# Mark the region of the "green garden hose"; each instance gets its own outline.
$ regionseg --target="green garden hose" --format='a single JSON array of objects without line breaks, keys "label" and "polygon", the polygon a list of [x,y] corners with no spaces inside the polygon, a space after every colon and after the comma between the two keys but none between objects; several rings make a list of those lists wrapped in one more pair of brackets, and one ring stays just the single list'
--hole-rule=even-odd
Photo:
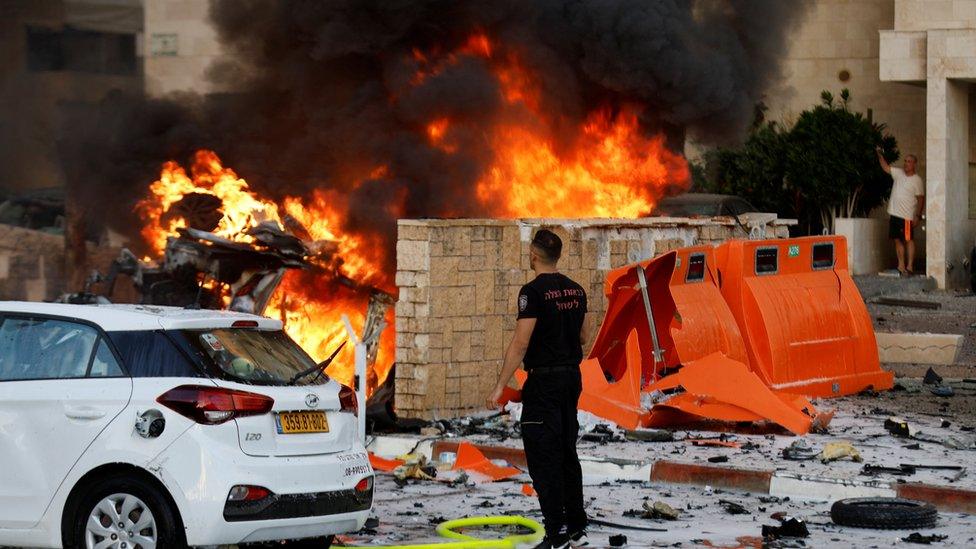
[{"label": "green garden hose", "polygon": [[[544,529],[538,522],[521,516],[486,516],[464,518],[447,521],[440,524],[437,528],[437,532],[440,536],[454,540],[460,540],[441,543],[419,544],[412,545],[370,546],[371,547],[382,547],[386,549],[517,549],[518,544],[527,544],[539,541],[543,537]],[[511,535],[499,540],[483,540],[454,531],[458,529],[479,526],[520,526],[532,529],[532,534]]]}]

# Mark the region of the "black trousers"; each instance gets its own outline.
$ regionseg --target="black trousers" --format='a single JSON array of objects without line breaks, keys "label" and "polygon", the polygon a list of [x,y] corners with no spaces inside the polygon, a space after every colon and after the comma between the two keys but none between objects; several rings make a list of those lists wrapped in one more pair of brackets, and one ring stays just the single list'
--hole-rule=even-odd
[{"label": "black trousers", "polygon": [[577,406],[581,390],[581,381],[579,372],[560,371],[556,372],[530,372],[522,391],[521,430],[529,473],[538,496],[547,535],[554,536],[562,530],[571,534],[586,528],[587,520],[583,505],[582,480],[581,468],[576,448],[578,432]]}]

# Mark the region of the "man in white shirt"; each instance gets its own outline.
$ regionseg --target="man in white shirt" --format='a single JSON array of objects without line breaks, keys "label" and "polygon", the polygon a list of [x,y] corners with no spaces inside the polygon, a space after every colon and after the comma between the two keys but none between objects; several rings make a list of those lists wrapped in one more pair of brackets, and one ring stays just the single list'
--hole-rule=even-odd
[{"label": "man in white shirt", "polygon": [[894,241],[898,263],[898,271],[903,276],[913,276],[915,249],[913,234],[915,226],[919,224],[924,207],[924,183],[917,173],[917,157],[913,155],[906,155],[903,168],[891,167],[883,156],[879,146],[876,150],[880,164],[883,170],[892,176],[893,184],[887,211],[890,215],[889,236]]}]

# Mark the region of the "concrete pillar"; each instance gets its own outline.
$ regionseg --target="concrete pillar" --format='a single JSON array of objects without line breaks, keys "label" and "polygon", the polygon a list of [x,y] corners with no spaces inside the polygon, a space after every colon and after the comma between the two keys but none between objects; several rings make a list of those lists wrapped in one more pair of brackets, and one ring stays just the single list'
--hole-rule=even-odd
[{"label": "concrete pillar", "polygon": [[976,226],[969,218],[969,102],[970,84],[946,74],[952,70],[945,61],[947,43],[945,32],[930,31],[928,36],[926,159],[926,273],[937,281],[939,288],[956,288],[965,286],[967,274],[963,266],[963,262],[973,244],[973,237]]}]

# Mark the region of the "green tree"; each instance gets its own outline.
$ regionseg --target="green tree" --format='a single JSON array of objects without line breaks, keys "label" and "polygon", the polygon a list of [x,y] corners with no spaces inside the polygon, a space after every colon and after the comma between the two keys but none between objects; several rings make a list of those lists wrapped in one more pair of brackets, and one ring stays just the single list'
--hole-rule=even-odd
[{"label": "green tree", "polygon": [[885,134],[886,125],[873,123],[860,113],[849,110],[850,92],[843,89],[838,103],[829,91],[823,91],[821,105],[803,112],[789,133],[786,160],[786,176],[798,194],[803,197],[808,215],[819,214],[820,225],[832,232],[835,218],[866,216],[870,211],[884,202],[890,194],[892,180],[880,167],[874,148],[880,146],[889,162],[898,159],[897,143],[893,136]]},{"label": "green tree", "polygon": [[885,201],[890,193],[891,178],[880,169],[874,149],[879,145],[890,163],[899,157],[895,137],[886,134],[886,128],[849,109],[850,92],[844,89],[837,102],[829,91],[823,91],[821,104],[802,113],[792,127],[765,121],[765,107],[757,108],[756,121],[742,145],[735,148],[720,148],[705,153],[703,167],[699,165],[696,184],[708,191],[743,196],[759,209],[800,220],[802,233],[816,233],[825,228],[832,232],[835,217],[863,216]]}]

